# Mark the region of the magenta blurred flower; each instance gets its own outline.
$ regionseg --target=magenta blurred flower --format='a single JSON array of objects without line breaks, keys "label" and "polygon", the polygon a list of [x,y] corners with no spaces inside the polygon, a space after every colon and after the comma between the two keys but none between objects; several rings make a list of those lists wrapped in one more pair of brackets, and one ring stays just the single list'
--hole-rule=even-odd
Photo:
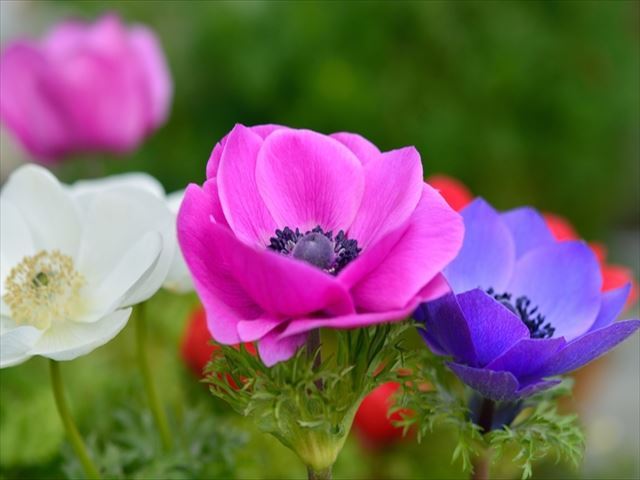
[{"label": "magenta blurred flower", "polygon": [[0,59],[0,120],[19,140],[30,153],[43,163],[52,163],[69,154],[81,152],[103,151],[122,153],[136,148],[143,138],[163,123],[167,117],[172,91],[171,81],[163,52],[155,35],[147,27],[135,25],[127,29],[116,15],[107,15],[92,24],[75,21],[64,22],[57,26],[41,41],[19,40],[10,43],[3,49]]},{"label": "magenta blurred flower", "polygon": [[463,229],[461,219],[435,190],[424,183],[420,156],[413,146],[382,153],[372,144],[356,134],[340,133],[327,136],[315,132],[268,125],[248,128],[238,124],[214,149],[207,167],[207,179],[203,186],[189,185],[178,218],[178,237],[198,293],[207,312],[208,327],[216,341],[226,344],[259,341],[259,354],[267,366],[289,358],[306,339],[308,331],[321,327],[352,328],[405,319],[421,301],[439,296],[446,287],[439,272],[454,258],[462,243]]}]

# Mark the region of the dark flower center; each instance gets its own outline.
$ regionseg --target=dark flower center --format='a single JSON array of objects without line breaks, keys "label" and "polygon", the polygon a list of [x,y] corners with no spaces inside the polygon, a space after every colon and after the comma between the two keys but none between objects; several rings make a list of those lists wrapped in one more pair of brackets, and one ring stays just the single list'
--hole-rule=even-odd
[{"label": "dark flower center", "polygon": [[538,306],[531,307],[531,302],[529,298],[525,296],[521,296],[515,299],[515,304],[512,298],[512,294],[508,293],[503,293],[499,294],[492,288],[488,288],[487,293],[507,308],[513,313],[519,317],[522,322],[529,330],[530,334],[530,338],[538,339],[551,338],[555,332],[555,328],[548,322],[545,323],[545,316],[538,312]]},{"label": "dark flower center", "polygon": [[276,230],[275,236],[270,238],[270,242],[267,248],[286,255],[290,255],[297,259],[304,261],[334,275],[338,274],[344,267],[358,256],[361,250],[358,246],[357,241],[348,238],[342,230],[334,237],[332,231],[325,232],[318,226],[303,234],[296,227],[295,231],[288,227],[281,230]]}]

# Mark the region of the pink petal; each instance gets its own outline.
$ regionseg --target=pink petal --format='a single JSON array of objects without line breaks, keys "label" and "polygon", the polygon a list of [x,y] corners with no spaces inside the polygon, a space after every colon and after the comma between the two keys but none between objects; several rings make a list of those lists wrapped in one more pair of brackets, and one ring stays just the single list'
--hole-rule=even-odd
[{"label": "pink petal", "polygon": [[207,313],[207,324],[212,335],[219,343],[234,344],[241,341],[237,331],[238,321],[256,319],[262,315],[263,311],[247,294],[245,290],[235,278],[222,250],[216,248],[214,234],[215,225],[209,218],[213,214],[211,198],[199,187],[193,184],[188,186],[177,220],[179,242],[186,262],[193,277],[195,289],[199,296]]},{"label": "pink petal", "polygon": [[351,299],[346,289],[332,276],[308,264],[265,249],[255,249],[241,242],[233,236],[229,230],[214,224],[209,239],[209,246],[221,252],[234,277],[254,301],[265,311],[274,316],[296,317],[326,310],[341,314],[354,312]]},{"label": "pink petal", "polygon": [[386,233],[405,223],[416,207],[424,189],[423,172],[420,157],[416,149],[412,147],[402,149],[386,152],[369,161],[364,167],[365,183],[365,190],[359,210],[349,230],[349,238],[356,239],[361,248],[366,248]]},{"label": "pink petal", "polygon": [[422,302],[434,300],[445,294],[449,289],[448,285],[442,275],[438,275],[405,305],[401,308],[382,312],[354,313],[323,318],[300,318],[292,320],[282,332],[279,338],[284,338],[291,335],[295,335],[318,328],[324,328],[345,329],[358,328],[381,323],[402,321],[409,317]]},{"label": "pink petal", "polygon": [[206,167],[206,178],[208,179],[215,178],[217,175],[220,161],[228,136],[227,134],[215,145],[211,153],[208,161]]},{"label": "pink petal", "polygon": [[[216,176],[224,147],[225,147],[228,135],[225,135],[214,147],[207,164],[206,169],[206,175],[208,179]],[[246,127],[250,130],[264,139],[274,131],[283,128],[289,128],[276,124],[266,124],[250,127]]]},{"label": "pink petal", "polygon": [[0,120],[19,140],[29,152],[43,160],[53,160],[64,153],[68,146],[69,139],[66,124],[67,120],[56,106],[56,100],[48,95],[41,87],[42,78],[52,74],[48,62],[39,50],[32,45],[25,42],[17,42],[4,49],[0,58]]},{"label": "pink petal", "polygon": [[461,247],[464,229],[461,218],[432,187],[424,184],[422,196],[415,210],[409,219],[409,227],[383,262],[352,289],[353,298],[358,308],[370,311],[383,311],[401,308],[414,296],[454,258]]},{"label": "pink petal", "polygon": [[248,244],[266,246],[270,237],[274,235],[276,225],[258,192],[255,179],[256,159],[263,141],[260,137],[249,129],[241,125],[236,125],[227,138],[221,157],[217,178],[218,187],[222,208],[229,225],[239,239]]},{"label": "pink petal", "polygon": [[149,118],[150,128],[157,127],[166,121],[172,95],[172,85],[167,63],[161,46],[155,35],[146,27],[139,25],[130,29],[129,38],[131,46],[137,55],[139,63],[144,75],[149,100],[150,114]]},{"label": "pink petal", "polygon": [[270,367],[279,362],[287,360],[293,356],[297,350],[306,342],[307,334],[305,333],[284,338],[279,338],[278,333],[274,332],[267,335],[258,342],[258,352],[261,359],[266,366]]},{"label": "pink petal", "polygon": [[364,187],[364,177],[361,163],[350,150],[334,139],[308,130],[281,129],[274,132],[267,137],[259,153],[256,168],[256,181],[261,195],[279,227],[299,228],[303,231],[319,226],[326,230],[347,230],[356,214],[362,198]]},{"label": "pink petal", "polygon": [[375,145],[363,137],[357,134],[345,132],[339,132],[329,135],[333,138],[337,140],[351,150],[362,163],[363,165],[368,163],[368,162],[377,158],[381,152]]},{"label": "pink petal", "polygon": [[243,320],[238,322],[237,329],[239,335],[242,342],[253,342],[259,340],[283,323],[288,321],[287,319],[270,317],[266,316],[253,320]]},{"label": "pink petal", "polygon": [[211,216],[216,223],[227,227],[229,226],[223,212],[218,190],[217,182],[215,178],[207,180],[202,187],[209,202],[210,202]]}]

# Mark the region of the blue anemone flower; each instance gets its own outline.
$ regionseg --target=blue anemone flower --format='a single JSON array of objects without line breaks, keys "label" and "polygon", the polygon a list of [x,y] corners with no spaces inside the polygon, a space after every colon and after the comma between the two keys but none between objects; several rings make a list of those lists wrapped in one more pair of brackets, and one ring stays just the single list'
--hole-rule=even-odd
[{"label": "blue anemone flower", "polygon": [[444,272],[453,292],[434,301],[422,304],[414,314],[416,320],[424,323],[423,338],[434,353],[452,357],[449,367],[465,383],[486,398],[497,401],[515,401],[557,384],[560,380],[550,378],[576,369],[609,351],[640,328],[640,320],[614,322],[622,310],[630,290],[630,285],[601,294],[602,279],[596,257],[583,241],[555,241],[541,216],[532,208],[524,207],[500,214],[482,199],[477,199],[462,211],[465,227],[465,239],[460,253]]}]

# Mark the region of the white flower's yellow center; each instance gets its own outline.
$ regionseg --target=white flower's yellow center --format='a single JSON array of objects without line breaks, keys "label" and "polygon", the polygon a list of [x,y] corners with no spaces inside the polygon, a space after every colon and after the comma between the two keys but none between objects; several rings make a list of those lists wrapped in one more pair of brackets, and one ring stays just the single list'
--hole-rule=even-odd
[{"label": "white flower's yellow center", "polygon": [[74,317],[81,308],[81,297],[80,292],[85,283],[84,277],[75,270],[72,258],[57,251],[42,251],[34,255],[26,257],[10,271],[5,284],[6,292],[2,298],[10,310],[12,319],[19,325],[28,325],[43,329],[48,328],[53,321],[63,321]]}]

